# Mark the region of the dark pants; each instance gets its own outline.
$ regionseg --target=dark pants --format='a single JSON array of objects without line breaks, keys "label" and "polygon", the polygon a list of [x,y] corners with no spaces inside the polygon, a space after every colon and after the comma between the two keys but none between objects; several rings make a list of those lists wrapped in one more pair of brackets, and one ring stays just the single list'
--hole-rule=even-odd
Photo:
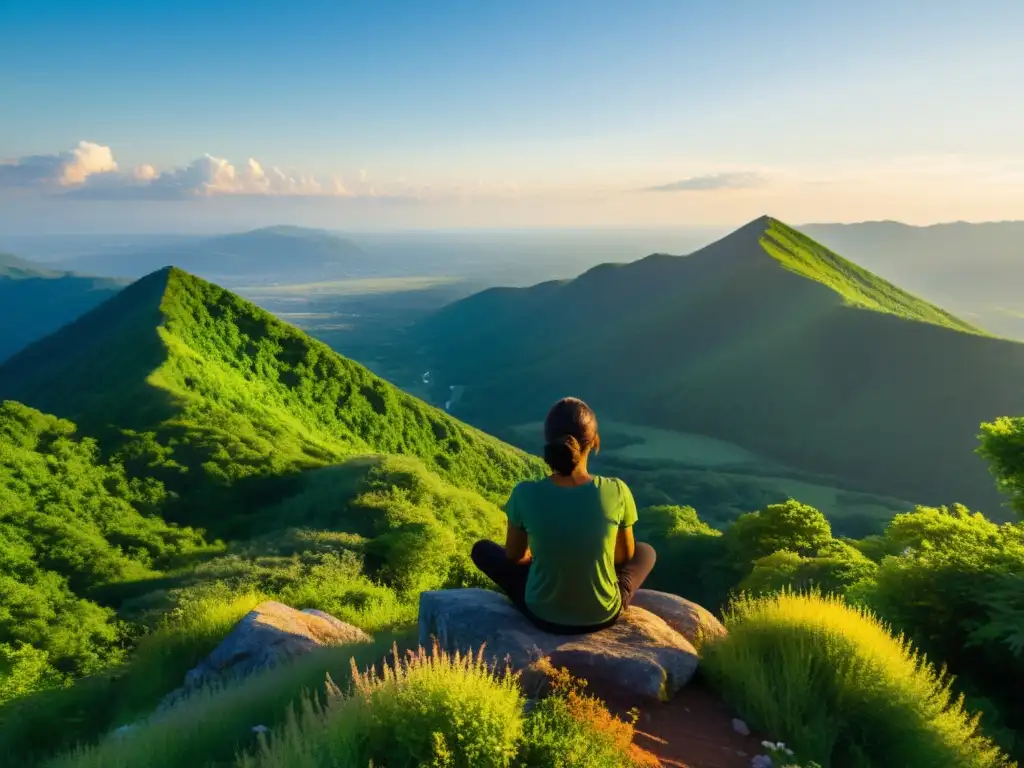
[{"label": "dark pants", "polygon": [[[482,540],[474,545],[471,555],[474,564],[500,587],[522,613],[539,628],[552,633],[563,634],[581,634],[600,630],[612,625],[618,619],[618,615],[603,624],[585,627],[568,625],[554,624],[534,616],[526,605],[525,596],[530,564],[517,564],[509,561],[504,547],[492,541]],[[630,605],[633,597],[655,565],[656,555],[654,548],[645,543],[636,543],[634,557],[616,568],[623,610]]]}]

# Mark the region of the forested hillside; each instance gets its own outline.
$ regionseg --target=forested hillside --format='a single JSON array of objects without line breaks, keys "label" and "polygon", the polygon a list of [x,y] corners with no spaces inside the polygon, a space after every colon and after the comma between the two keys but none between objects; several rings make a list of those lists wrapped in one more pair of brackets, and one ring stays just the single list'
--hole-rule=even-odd
[{"label": "forested hillside", "polygon": [[225,534],[256,508],[295,492],[298,472],[337,463],[339,459],[361,453],[399,453],[420,458],[429,469],[498,501],[518,478],[536,470],[540,463],[404,393],[316,341],[233,294],[176,269],[165,269],[142,279],[105,304],[0,366],[0,395],[76,422],[85,434],[98,437],[105,451],[124,462],[130,473],[155,477],[173,494],[163,514]]},{"label": "forested hillside", "polygon": [[49,334],[110,297],[124,286],[127,281],[82,275],[49,269],[6,254],[0,255],[0,362],[32,342]]},{"label": "forested hillside", "polygon": [[630,264],[598,266],[572,281],[545,283],[529,289],[494,289],[450,305],[419,326],[417,340],[426,348],[435,382],[465,387],[455,413],[488,430],[535,421],[547,403],[569,390],[585,398],[609,417],[653,427],[682,430],[728,440],[793,466],[828,474],[870,491],[937,504],[958,500],[996,512],[1000,504],[983,464],[972,454],[979,422],[1024,411],[1024,345],[988,337],[960,319],[911,295],[847,261],[780,222],[763,217],[688,257],[655,255]]}]

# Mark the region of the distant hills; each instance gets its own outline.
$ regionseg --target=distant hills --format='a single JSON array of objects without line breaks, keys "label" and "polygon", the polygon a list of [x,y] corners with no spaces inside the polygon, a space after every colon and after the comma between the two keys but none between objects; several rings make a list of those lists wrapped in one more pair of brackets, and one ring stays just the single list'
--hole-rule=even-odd
[{"label": "distant hills", "polygon": [[135,251],[120,250],[89,255],[81,255],[58,262],[62,267],[134,278],[140,277],[172,264],[190,272],[213,279],[230,278],[253,280],[282,278],[292,282],[302,282],[362,274],[368,265],[367,257],[357,245],[349,240],[323,230],[289,226],[276,226],[212,237],[184,240]]},{"label": "distant hills", "polygon": [[890,221],[849,224],[811,224],[800,227],[801,231],[885,277],[953,310],[997,335],[1024,339],[1024,222],[952,223],[918,227]]},{"label": "distant hills", "polygon": [[996,514],[1000,503],[983,462],[973,455],[979,423],[1001,414],[1024,412],[1024,345],[989,337],[968,323],[870,273],[775,219],[763,217],[687,257],[655,255],[630,264],[603,264],[573,280],[544,283],[527,289],[491,289],[448,306],[418,326],[415,339],[428,350],[432,373],[439,386],[458,384],[466,388],[456,413],[489,430],[536,420],[555,398],[570,393],[589,399],[610,418],[723,438],[783,462],[845,480],[858,487],[931,504],[960,500]]},{"label": "distant hills", "polygon": [[0,254],[0,354],[0,362],[30,343],[54,331],[109,298],[123,287],[128,281],[83,275],[43,267],[7,254]]},{"label": "distant hills", "polygon": [[120,457],[130,477],[152,477],[168,488],[177,501],[163,513],[171,519],[208,528],[220,535],[247,528],[246,515],[296,490],[295,481],[300,471],[327,466],[359,454],[403,454],[413,456],[442,477],[497,500],[506,494],[515,480],[539,471],[539,461],[461,423],[401,391],[322,344],[230,292],[175,268],[167,268],[146,276],[57,333],[35,343],[0,366],[0,399],[14,400],[78,424],[80,434],[98,438],[106,450]]}]

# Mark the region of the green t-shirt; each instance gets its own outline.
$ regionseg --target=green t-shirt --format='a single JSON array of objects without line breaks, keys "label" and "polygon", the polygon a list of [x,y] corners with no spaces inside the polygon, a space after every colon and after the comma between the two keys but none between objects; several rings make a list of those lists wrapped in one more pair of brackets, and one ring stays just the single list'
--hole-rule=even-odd
[{"label": "green t-shirt", "polygon": [[526,604],[537,617],[548,622],[571,626],[587,626],[600,624],[613,618],[620,611],[621,601],[614,560],[616,538],[619,530],[633,526],[638,518],[635,502],[626,484],[619,479],[594,477],[590,483],[572,487],[558,486],[549,479],[521,482],[514,489],[507,503],[506,511],[510,524],[526,530],[533,558],[526,589]]}]

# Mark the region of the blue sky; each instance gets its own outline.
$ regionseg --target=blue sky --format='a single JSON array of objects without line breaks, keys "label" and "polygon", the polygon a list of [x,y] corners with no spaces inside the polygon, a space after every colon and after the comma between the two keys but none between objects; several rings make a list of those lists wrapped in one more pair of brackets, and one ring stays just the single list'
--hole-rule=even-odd
[{"label": "blue sky", "polygon": [[[373,197],[380,225],[508,225],[737,223],[765,211],[795,220],[898,218],[914,221],[1024,217],[1024,4],[1017,0],[862,2],[547,2],[174,2],[55,3],[36,0],[0,9],[0,192],[21,227],[44,217],[50,227],[88,207],[113,221],[128,206],[159,200],[171,229],[195,214],[200,199],[223,195],[217,210],[239,219],[289,216],[344,219]],[[271,206],[253,196],[318,198],[305,208],[293,198]],[[14,226],[0,212],[0,228]]]}]

